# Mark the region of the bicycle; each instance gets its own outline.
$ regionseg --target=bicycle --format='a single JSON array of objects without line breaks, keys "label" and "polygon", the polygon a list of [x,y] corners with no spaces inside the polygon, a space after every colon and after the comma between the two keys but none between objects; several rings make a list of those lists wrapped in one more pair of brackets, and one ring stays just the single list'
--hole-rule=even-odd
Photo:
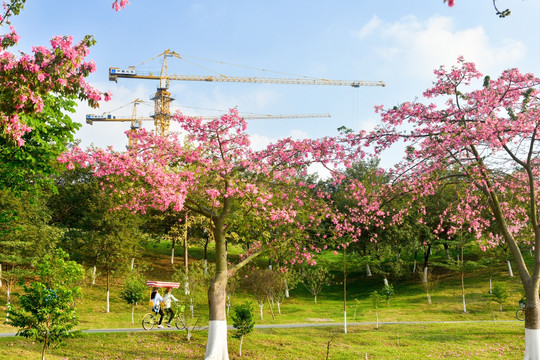
[{"label": "bicycle", "polygon": [[[144,316],[142,321],[142,325],[145,330],[152,330],[159,321],[159,308],[155,308],[151,306],[152,312],[148,313]],[[183,330],[183,324],[181,319],[179,319],[183,312],[183,305],[177,305],[174,317],[171,321],[178,330]]]},{"label": "bicycle", "polygon": [[525,308],[521,308],[517,310],[515,314],[516,318],[520,321],[525,321]]}]

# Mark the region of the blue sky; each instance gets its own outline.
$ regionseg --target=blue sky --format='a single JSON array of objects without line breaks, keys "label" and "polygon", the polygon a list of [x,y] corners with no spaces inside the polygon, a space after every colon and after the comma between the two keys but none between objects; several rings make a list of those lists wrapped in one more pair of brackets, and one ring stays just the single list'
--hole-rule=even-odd
[{"label": "blue sky", "polygon": [[[24,11],[12,21],[21,38],[18,50],[29,51],[32,45],[44,45],[54,35],[72,35],[78,41],[86,34],[93,34],[97,41],[90,54],[99,69],[88,79],[96,88],[113,93],[113,100],[95,111],[82,104],[72,118],[84,124],[76,136],[82,140],[82,145],[112,146],[121,151],[128,142],[123,132],[130,126],[126,123],[96,123],[91,126],[85,123],[85,114],[112,111],[140,97],[149,104],[139,107],[139,115],[148,116],[152,111],[150,99],[158,85],[156,81],[121,79],[116,83],[108,82],[108,68],[139,65],[169,48],[203,67],[198,67],[187,61],[169,59],[169,73],[203,75],[213,74],[204,68],[229,76],[291,77],[283,74],[264,72],[197,60],[188,57],[202,58],[293,74],[339,80],[383,80],[387,87],[350,87],[189,82],[172,82],[170,90],[176,100],[173,104],[187,114],[220,114],[202,109],[226,109],[237,106],[240,112],[266,114],[291,114],[330,113],[333,118],[273,120],[250,120],[248,129],[257,147],[282,137],[318,137],[337,134],[337,127],[346,126],[355,130],[368,129],[379,121],[372,107],[382,104],[387,107],[418,98],[434,79],[432,70],[442,64],[452,65],[460,54],[476,63],[483,73],[495,77],[504,69],[514,67],[540,75],[540,50],[537,24],[540,12],[540,3],[532,0],[516,1],[498,0],[499,10],[510,8],[513,15],[503,19],[496,17],[491,0],[459,1],[450,9],[441,1],[402,0],[284,1],[239,0],[235,1],[133,0],[125,10],[118,13],[111,9],[112,0],[75,1],[61,0],[29,1]],[[158,59],[143,65],[140,70],[158,70],[162,64]],[[113,112],[116,116],[132,114],[129,106]],[[390,164],[397,154],[387,154],[382,164]],[[152,123],[145,123],[145,127],[152,128]]]}]

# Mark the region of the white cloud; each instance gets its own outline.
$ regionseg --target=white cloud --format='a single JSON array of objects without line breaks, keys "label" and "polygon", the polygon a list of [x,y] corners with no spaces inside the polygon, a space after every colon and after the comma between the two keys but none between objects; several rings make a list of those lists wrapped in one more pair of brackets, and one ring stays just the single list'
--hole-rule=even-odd
[{"label": "white cloud", "polygon": [[376,16],[373,16],[370,21],[363,26],[359,31],[353,31],[353,34],[358,37],[362,39],[370,35],[376,30],[378,30],[382,23],[381,19]]},{"label": "white cloud", "polygon": [[450,66],[456,64],[456,59],[463,54],[466,61],[474,61],[482,72],[499,71],[510,66],[523,57],[526,51],[525,45],[519,40],[506,38],[496,43],[491,40],[482,26],[465,29],[456,29],[453,18],[441,16],[433,16],[423,22],[412,15],[392,23],[386,23],[375,17],[359,31],[354,32],[355,36],[364,41],[369,34],[379,44],[374,46],[373,51],[379,58],[389,62],[394,70],[408,73],[412,77],[419,76],[432,77],[432,70],[442,65]]}]

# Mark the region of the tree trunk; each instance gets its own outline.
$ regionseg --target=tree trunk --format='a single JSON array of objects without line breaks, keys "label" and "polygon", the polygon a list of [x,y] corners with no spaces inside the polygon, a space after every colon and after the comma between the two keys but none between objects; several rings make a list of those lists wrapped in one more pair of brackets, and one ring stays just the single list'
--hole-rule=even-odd
[{"label": "tree trunk", "polygon": [[280,303],[281,302],[277,301],[278,314],[281,315],[280,304]]},{"label": "tree trunk", "polygon": [[0,287],[2,287],[2,265],[0,262]]},{"label": "tree trunk", "polygon": [[239,355],[241,358],[242,354],[242,350],[243,338],[244,336],[242,335],[240,339],[239,351]]},{"label": "tree trunk", "polygon": [[423,274],[423,283],[427,284],[428,280],[428,267],[426,267],[428,266],[424,267]]},{"label": "tree trunk", "polygon": [[317,303],[317,296],[314,296],[314,301],[316,305]]},{"label": "tree trunk", "polygon": [[384,286],[389,286],[389,285],[388,281],[386,277],[384,277],[383,282],[384,282]]},{"label": "tree trunk", "polygon": [[188,228],[187,223],[188,219],[186,215],[185,233],[184,240],[184,258],[185,274],[188,275]]},{"label": "tree trunk", "polygon": [[492,279],[490,274],[489,285],[489,294],[492,294]]},{"label": "tree trunk", "polygon": [[223,232],[223,224],[220,219],[214,219],[214,237],[216,245],[216,265],[215,276],[208,290],[209,316],[209,323],[208,336],[205,356],[205,360],[228,360],[227,335],[227,328],[225,304],[226,304],[226,287],[228,278],[227,263],[227,255],[225,245],[225,238]]},{"label": "tree trunk", "polygon": [[347,313],[348,312],[344,311],[344,333],[347,334]]},{"label": "tree trunk", "polygon": [[412,273],[416,273],[417,261],[415,258],[414,260]]},{"label": "tree trunk", "polygon": [[[463,312],[465,313],[467,312],[466,305],[465,293],[464,282],[464,263],[463,252],[464,250],[462,246],[461,248],[461,280],[462,294],[463,308]],[[458,256],[458,260],[459,262],[459,258]]]},{"label": "tree trunk", "polygon": [[109,268],[107,265],[106,287],[107,291],[106,296],[106,313],[108,313],[110,312],[109,293]]},{"label": "tree trunk", "polygon": [[264,304],[262,303],[263,304],[259,304],[260,310],[260,319],[263,320],[263,308]]},{"label": "tree trunk", "polygon": [[135,258],[132,258],[131,263],[130,271],[131,270],[133,270],[134,266],[134,264]]},{"label": "tree trunk", "polygon": [[96,269],[97,271],[96,267],[97,269],[96,265],[94,265],[92,275],[91,284],[94,285],[95,285],[96,275]]},{"label": "tree trunk", "polygon": [[[174,245],[173,245],[171,249],[171,256],[170,261],[171,265],[175,263],[174,262],[175,250]],[[174,244],[174,240],[173,243]]]},{"label": "tree trunk", "polygon": [[424,253],[424,262],[423,266],[425,269],[428,265],[429,257],[431,253],[431,244],[428,244],[428,247]]},{"label": "tree trunk", "polygon": [[509,273],[509,276],[511,277],[515,276],[513,274],[511,263],[510,260],[507,260],[508,269]]},{"label": "tree trunk", "polygon": [[376,329],[379,329],[379,319],[378,312],[376,309]]},{"label": "tree trunk", "polygon": [[449,246],[448,243],[443,243],[443,247],[444,247],[447,259],[448,260],[450,260],[451,259],[449,250]]},{"label": "tree trunk", "polygon": [[208,262],[205,258],[204,263],[204,276],[207,276],[208,270]]},{"label": "tree trunk", "polygon": [[527,291],[527,304],[525,310],[525,349],[524,360],[536,360],[540,359],[540,313],[538,307],[540,303],[538,295],[538,289],[535,294],[529,294],[530,291]]},{"label": "tree trunk", "polygon": [[132,319],[132,325],[134,325],[134,312],[135,306],[132,305],[132,313],[131,311]]},{"label": "tree trunk", "polygon": [[285,298],[289,298],[290,294],[289,295],[289,290],[287,280],[284,280],[285,284]]},{"label": "tree trunk", "polygon": [[366,270],[367,276],[370,276],[368,277],[372,276],[372,275],[369,264],[366,264]]}]

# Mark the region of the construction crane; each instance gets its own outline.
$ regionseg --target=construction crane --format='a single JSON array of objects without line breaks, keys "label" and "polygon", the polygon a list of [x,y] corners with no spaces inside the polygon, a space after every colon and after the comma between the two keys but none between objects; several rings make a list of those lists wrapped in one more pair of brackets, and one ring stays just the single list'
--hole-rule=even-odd
[{"label": "construction crane", "polygon": [[254,83],[289,84],[312,85],[326,85],[358,87],[363,86],[385,86],[384,82],[380,81],[356,81],[334,80],[311,78],[279,78],[257,77],[238,77],[221,75],[217,76],[177,75],[173,75],[167,74],[167,58],[172,57],[184,59],[177,53],[168,49],[162,53],[149,60],[144,62],[140,65],[153,60],[159,57],[163,57],[161,71],[159,74],[138,72],[135,66],[131,66],[126,69],[115,67],[109,68],[109,80],[117,82],[118,78],[144,79],[159,80],[159,85],[157,91],[152,99],[154,102],[154,113],[151,117],[153,118],[155,124],[156,132],[161,135],[165,135],[168,131],[171,117],[170,104],[174,100],[168,90],[171,80],[188,81],[229,82]]},{"label": "construction crane", "polygon": [[[135,106],[140,103],[133,101],[134,107],[133,114],[131,118],[116,116],[106,113],[102,115],[88,114],[86,116],[86,123],[93,125],[93,122],[131,122],[130,130],[135,131],[141,127],[141,121],[153,121],[154,117],[136,117],[136,113]],[[328,113],[322,113],[320,114],[257,114],[239,115],[244,119],[280,119],[303,118],[328,118],[332,116]],[[201,118],[203,120],[211,120],[216,118],[216,116],[207,116],[187,115],[191,117]],[[132,137],[128,135],[129,143],[128,147],[132,147]]]}]

